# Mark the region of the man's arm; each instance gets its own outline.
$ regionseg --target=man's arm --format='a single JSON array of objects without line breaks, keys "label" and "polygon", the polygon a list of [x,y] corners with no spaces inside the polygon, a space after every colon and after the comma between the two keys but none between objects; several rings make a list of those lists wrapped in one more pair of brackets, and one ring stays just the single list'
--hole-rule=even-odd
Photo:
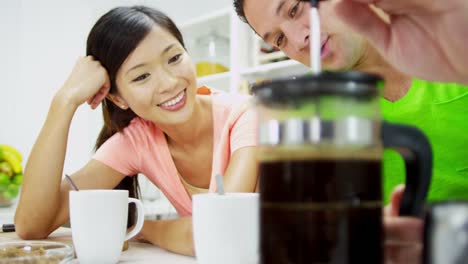
[{"label": "man's arm", "polygon": [[[339,0],[336,9],[338,16],[354,30],[368,39],[388,62],[404,73],[424,79],[434,81],[457,82],[463,84],[468,84],[468,52],[466,52],[466,43],[468,43],[468,1],[464,0],[431,1],[425,0]],[[376,15],[368,5],[372,4],[381,9],[391,17],[390,22],[386,22]]]}]

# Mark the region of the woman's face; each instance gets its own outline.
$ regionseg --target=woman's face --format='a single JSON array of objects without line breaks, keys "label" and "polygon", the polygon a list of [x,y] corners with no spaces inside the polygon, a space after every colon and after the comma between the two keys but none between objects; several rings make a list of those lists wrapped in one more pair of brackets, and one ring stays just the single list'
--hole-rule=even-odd
[{"label": "woman's face", "polygon": [[195,68],[190,58],[181,44],[173,35],[166,30],[156,25],[130,55],[126,59],[118,71],[116,77],[116,82],[118,89],[118,95],[138,116],[158,124],[164,125],[179,124],[187,121],[191,118],[193,111],[196,92],[196,75]]},{"label": "woman's face", "polygon": [[[294,0],[245,0],[244,9],[247,20],[254,30],[268,43],[279,48],[289,57],[306,65],[310,65],[310,47],[309,43],[310,37],[310,3]],[[321,2],[319,10],[321,26],[321,42],[322,48],[321,55],[322,67],[327,70],[344,70],[352,68],[358,61],[363,54],[364,40],[359,36],[350,30],[336,18],[334,8],[336,2],[335,0]]]}]

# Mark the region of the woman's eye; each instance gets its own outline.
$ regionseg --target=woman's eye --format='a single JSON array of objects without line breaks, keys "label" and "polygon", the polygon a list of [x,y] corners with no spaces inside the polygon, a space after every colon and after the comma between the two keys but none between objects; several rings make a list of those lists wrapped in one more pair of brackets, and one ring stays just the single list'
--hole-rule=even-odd
[{"label": "woman's eye", "polygon": [[282,34],[280,34],[276,40],[276,41],[275,43],[278,48],[281,47],[282,44],[284,39],[284,35]]},{"label": "woman's eye", "polygon": [[300,2],[299,2],[293,6],[293,9],[292,7],[289,13],[290,18],[294,18],[296,16],[299,6]]},{"label": "woman's eye", "polygon": [[170,58],[168,63],[171,64],[176,62],[179,61],[179,60],[182,55],[183,54],[178,54]]},{"label": "woman's eye", "polygon": [[144,73],[146,74],[143,74],[132,80],[132,82],[137,82],[142,81],[149,77],[151,75],[148,73]]}]

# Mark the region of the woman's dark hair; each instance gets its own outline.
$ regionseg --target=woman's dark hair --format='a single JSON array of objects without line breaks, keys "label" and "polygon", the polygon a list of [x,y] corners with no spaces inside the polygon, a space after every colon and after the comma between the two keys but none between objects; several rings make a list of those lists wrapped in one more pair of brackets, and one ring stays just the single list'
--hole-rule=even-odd
[{"label": "woman's dark hair", "polygon": [[[179,30],[170,18],[160,11],[144,6],[134,6],[130,7],[118,7],[111,10],[102,16],[96,23],[91,30],[88,36],[86,54],[94,57],[106,69],[110,79],[111,84],[110,93],[115,93],[118,89],[116,82],[116,75],[119,69],[128,56],[133,52],[138,45],[148,34],[152,30],[154,26],[158,26],[166,30],[174,36],[181,44],[185,48],[182,36]],[[136,115],[130,108],[125,110],[120,108],[106,98],[103,102],[102,107],[104,124],[100,132],[95,145],[96,150],[108,139],[114,134],[122,131]],[[130,197],[140,198],[137,175],[128,175],[114,188],[128,190]],[[134,208],[130,206],[128,226],[134,225]]]},{"label": "woman's dark hair", "polygon": [[236,12],[239,18],[244,22],[248,24],[249,24],[245,15],[244,8],[244,0],[234,0],[234,2],[233,4]]}]

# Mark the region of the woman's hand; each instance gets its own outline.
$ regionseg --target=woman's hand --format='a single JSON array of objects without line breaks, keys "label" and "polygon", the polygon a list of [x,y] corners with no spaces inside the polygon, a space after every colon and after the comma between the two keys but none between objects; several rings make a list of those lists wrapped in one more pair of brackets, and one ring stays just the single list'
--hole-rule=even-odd
[{"label": "woman's hand", "polygon": [[398,214],[404,190],[404,185],[399,185],[392,191],[390,204],[384,208],[384,212],[385,254],[385,263],[390,263],[394,264],[401,263],[421,263],[422,253],[423,229],[423,222],[421,219],[412,217],[399,217]]},{"label": "woman's hand", "polygon": [[[429,80],[440,81],[450,81],[468,84],[468,53],[466,49],[468,41],[468,0],[447,0],[443,1],[431,0],[339,0],[336,9],[338,16],[353,29],[367,38],[388,62],[404,73]],[[381,9],[390,16],[390,23],[386,23],[369,8],[370,3]]]},{"label": "woman's hand", "polygon": [[137,235],[130,239],[130,241],[144,243],[152,243],[146,239],[141,231],[137,234]]},{"label": "woman's hand", "polygon": [[79,58],[74,67],[70,75],[62,87],[59,92],[70,103],[77,107],[86,102],[94,109],[102,102],[109,92],[110,88],[110,81],[106,69],[97,61],[91,56]]},{"label": "woman's hand", "polygon": [[146,220],[140,233],[140,237],[149,242],[163,249],[179,254],[190,256],[195,256],[192,223],[192,217],[182,217],[177,219],[165,220]]}]

